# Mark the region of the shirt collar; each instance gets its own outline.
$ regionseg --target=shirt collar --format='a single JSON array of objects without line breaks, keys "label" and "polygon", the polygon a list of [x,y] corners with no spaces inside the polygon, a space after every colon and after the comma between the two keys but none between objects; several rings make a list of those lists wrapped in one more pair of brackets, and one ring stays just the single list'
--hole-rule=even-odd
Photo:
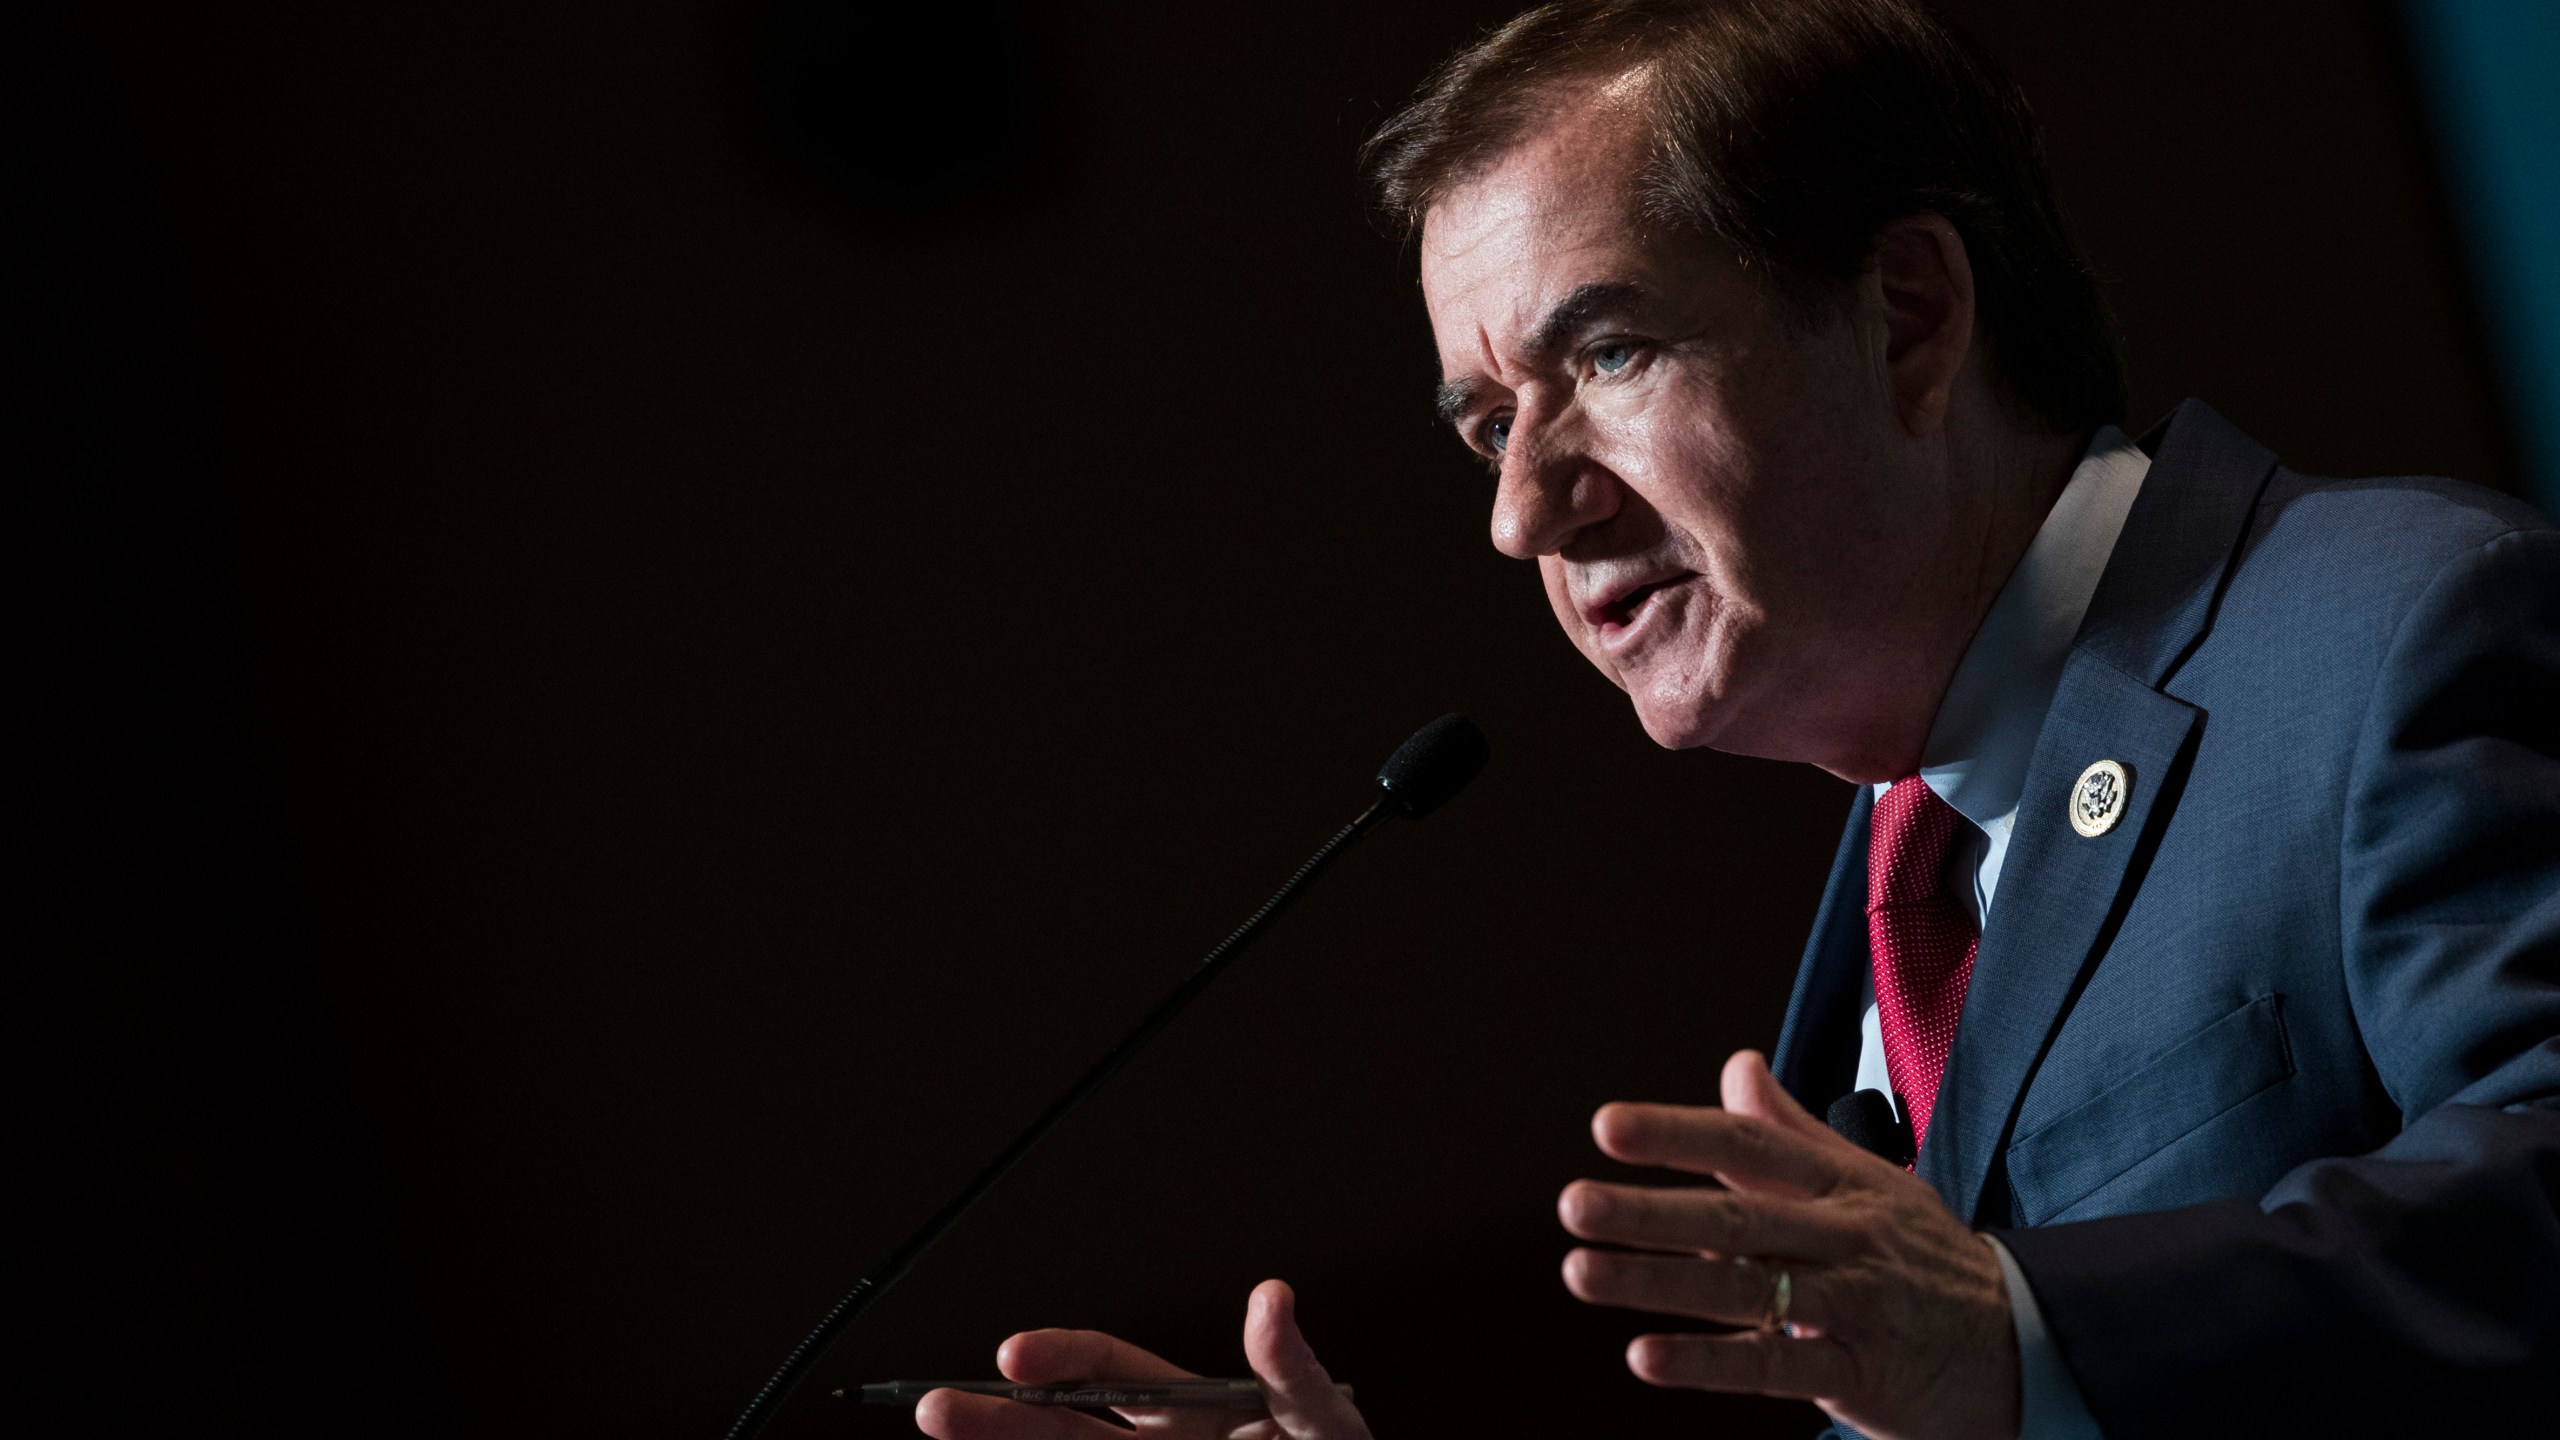
[{"label": "shirt collar", "polygon": [[2010,817],[2019,805],[2029,761],[2079,627],[2151,462],[2150,458],[2113,425],[2099,430],[1972,640],[1943,698],[1924,748],[1920,776],[1949,805],[1986,830]]}]

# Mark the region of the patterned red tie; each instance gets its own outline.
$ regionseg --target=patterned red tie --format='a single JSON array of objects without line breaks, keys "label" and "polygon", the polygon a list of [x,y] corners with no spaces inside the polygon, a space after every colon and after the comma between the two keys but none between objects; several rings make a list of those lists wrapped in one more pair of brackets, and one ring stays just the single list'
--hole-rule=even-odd
[{"label": "patterned red tie", "polygon": [[1925,1142],[1934,1102],[1953,1040],[1979,944],[1978,932],[1969,910],[1948,887],[1945,862],[1963,818],[1916,775],[1893,784],[1874,806],[1869,863],[1869,926],[1873,981],[1888,1072],[1910,1124],[1915,1146]]}]

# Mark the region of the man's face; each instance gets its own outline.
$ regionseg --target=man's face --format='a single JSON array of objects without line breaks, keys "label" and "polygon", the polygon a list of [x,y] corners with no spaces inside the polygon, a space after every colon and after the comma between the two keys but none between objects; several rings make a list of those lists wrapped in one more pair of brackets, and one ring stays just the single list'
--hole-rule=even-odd
[{"label": "man's face", "polygon": [[1927,477],[1913,475],[1883,373],[1882,328],[1847,303],[1832,317],[1809,322],[1761,291],[1722,250],[1691,231],[1644,219],[1635,180],[1645,155],[1627,111],[1605,106],[1554,125],[1429,211],[1422,236],[1422,279],[1443,369],[1442,412],[1497,472],[1492,539],[1507,555],[1537,559],[1557,619],[1584,654],[1627,693],[1656,742],[1823,762],[1861,698],[1857,668],[1870,660],[1912,569],[1893,541],[1926,535]]}]

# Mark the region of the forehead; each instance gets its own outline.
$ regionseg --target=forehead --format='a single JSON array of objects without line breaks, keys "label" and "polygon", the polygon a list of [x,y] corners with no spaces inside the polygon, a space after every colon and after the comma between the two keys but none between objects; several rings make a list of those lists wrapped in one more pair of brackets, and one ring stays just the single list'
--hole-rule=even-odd
[{"label": "forehead", "polygon": [[1477,369],[1518,346],[1543,315],[1579,287],[1594,283],[1641,283],[1651,268],[1639,186],[1647,152],[1642,128],[1627,108],[1606,106],[1540,128],[1486,172],[1435,202],[1425,219],[1420,248],[1422,286],[1447,368]]}]

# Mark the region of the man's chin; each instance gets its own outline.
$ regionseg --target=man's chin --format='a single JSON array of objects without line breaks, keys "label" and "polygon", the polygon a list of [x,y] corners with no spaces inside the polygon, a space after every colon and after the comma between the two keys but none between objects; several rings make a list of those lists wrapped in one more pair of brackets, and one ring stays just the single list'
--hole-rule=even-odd
[{"label": "man's chin", "polygon": [[1797,762],[1814,758],[1804,752],[1805,729],[1799,724],[1786,722],[1785,713],[1763,705],[1741,704],[1728,688],[1709,695],[1667,687],[1652,692],[1629,686],[1628,696],[1648,737],[1663,748],[1673,750],[1712,749],[1722,753]]},{"label": "man's chin", "polygon": [[1659,746],[1672,750],[1716,747],[1716,739],[1723,729],[1709,707],[1688,703],[1664,703],[1660,700],[1630,695],[1638,719],[1649,737]]}]

